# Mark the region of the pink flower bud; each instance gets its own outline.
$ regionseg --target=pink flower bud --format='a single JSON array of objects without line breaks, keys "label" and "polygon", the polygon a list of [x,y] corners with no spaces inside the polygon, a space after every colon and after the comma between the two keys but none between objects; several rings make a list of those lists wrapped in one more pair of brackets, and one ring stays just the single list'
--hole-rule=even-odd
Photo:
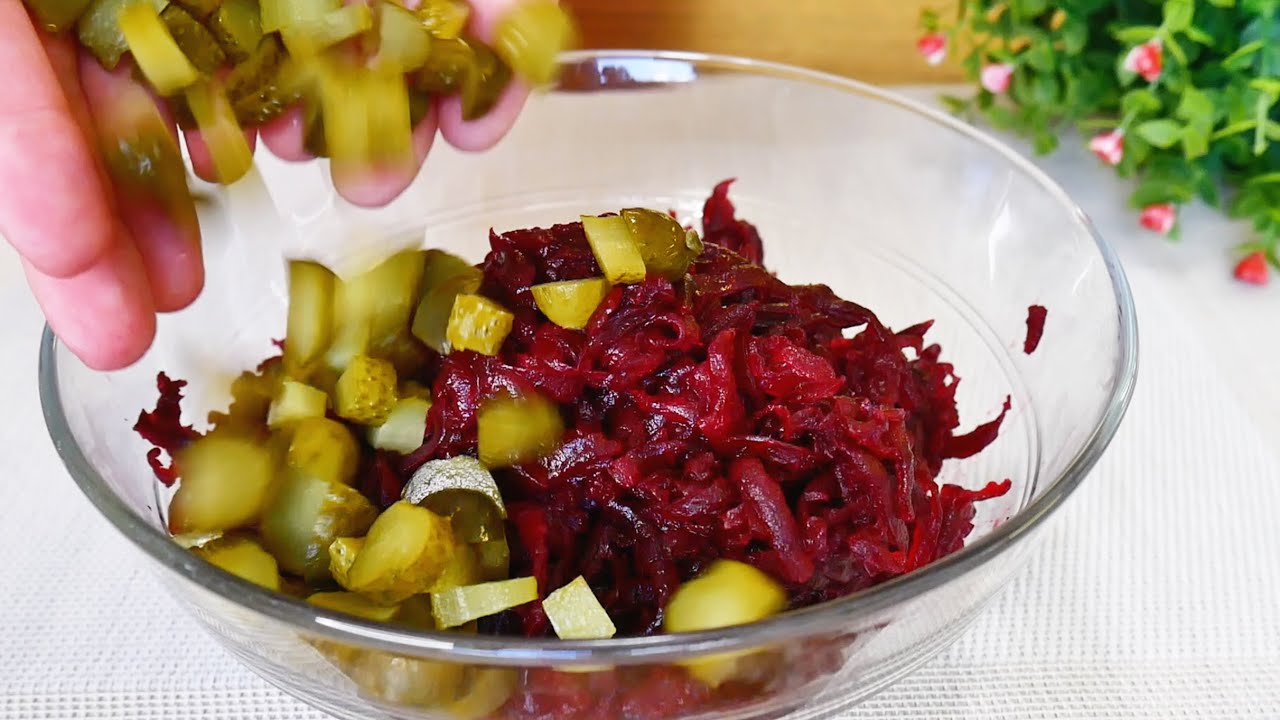
[{"label": "pink flower bud", "polygon": [[1008,90],[1014,70],[1014,65],[1006,63],[991,63],[982,67],[980,77],[982,87],[994,94],[1003,94]]},{"label": "pink flower bud", "polygon": [[1121,129],[1099,134],[1090,139],[1088,148],[1105,163],[1113,166],[1119,164],[1123,158],[1124,146],[1124,133]]},{"label": "pink flower bud", "polygon": [[930,65],[938,65],[945,59],[947,51],[947,41],[946,36],[940,33],[931,33],[923,36],[917,41],[916,46],[917,51],[921,54]]},{"label": "pink flower bud", "polygon": [[1132,48],[1126,56],[1122,66],[1126,70],[1136,73],[1148,82],[1154,82],[1161,75],[1163,60],[1162,44],[1158,38]]},{"label": "pink flower bud", "polygon": [[1169,234],[1176,222],[1176,209],[1174,205],[1169,203],[1148,205],[1141,211],[1139,219],[1141,225],[1150,230],[1163,234]]}]

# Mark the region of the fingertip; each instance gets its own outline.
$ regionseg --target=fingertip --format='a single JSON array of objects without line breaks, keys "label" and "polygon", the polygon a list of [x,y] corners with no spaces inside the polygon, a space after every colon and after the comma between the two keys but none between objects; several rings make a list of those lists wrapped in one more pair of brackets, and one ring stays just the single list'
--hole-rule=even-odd
[{"label": "fingertip", "polygon": [[315,158],[305,147],[305,121],[302,107],[292,107],[279,117],[258,128],[259,136],[268,150],[279,159],[289,162],[304,162]]},{"label": "fingertip", "polygon": [[[220,180],[209,149],[198,130],[184,130],[183,134],[193,171],[200,179],[210,183],[219,183]],[[257,132],[251,128],[243,131],[251,153],[256,149]]]},{"label": "fingertip", "polygon": [[514,82],[504,91],[489,113],[480,118],[468,121],[463,119],[461,100],[458,96],[444,97],[439,103],[439,122],[441,135],[454,147],[464,152],[476,152],[490,149],[500,141],[512,128],[530,93],[529,86],[519,81]]},{"label": "fingertip", "polygon": [[391,202],[412,184],[430,151],[438,128],[437,114],[433,108],[414,130],[412,140],[414,156],[412,162],[394,166],[386,166],[373,168],[345,166],[339,163],[331,163],[330,170],[334,185],[340,196],[353,205],[369,208],[381,207]]}]

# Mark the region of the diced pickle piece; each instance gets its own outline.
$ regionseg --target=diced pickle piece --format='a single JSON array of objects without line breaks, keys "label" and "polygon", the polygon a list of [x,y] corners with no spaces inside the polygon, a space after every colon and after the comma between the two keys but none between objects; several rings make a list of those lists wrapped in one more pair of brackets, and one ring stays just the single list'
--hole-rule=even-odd
[{"label": "diced pickle piece", "polygon": [[280,115],[300,97],[303,88],[292,83],[293,77],[288,71],[292,68],[285,50],[275,34],[263,38],[247,57],[233,68],[226,78],[227,95],[237,119],[243,125],[261,125]]},{"label": "diced pickle piece", "polygon": [[411,11],[389,2],[385,2],[379,6],[377,21],[378,30],[377,34],[378,46],[375,62],[386,67],[405,73],[418,69],[424,65],[430,52],[431,37],[424,23]]},{"label": "diced pickle piece", "polygon": [[202,83],[190,88],[186,94],[186,100],[210,155],[218,180],[224,184],[233,183],[247,173],[253,162],[253,154],[243,131],[223,90],[212,84]]},{"label": "diced pickle piece", "polygon": [[357,355],[339,377],[335,389],[335,411],[340,417],[364,425],[375,426],[384,423],[396,403],[397,376],[394,368],[388,361]]},{"label": "diced pickle piece", "polygon": [[371,343],[368,350],[370,356],[386,360],[392,364],[400,377],[419,375],[430,362],[432,353],[423,343],[409,333],[407,324],[399,334],[391,338]]},{"label": "diced pickle piece", "polygon": [[529,2],[515,4],[499,21],[495,33],[494,49],[512,70],[533,85],[545,85],[555,80],[558,70],[558,55],[576,44],[576,27],[568,14],[555,0],[533,0]]},{"label": "diced pickle piece", "polygon": [[235,537],[216,541],[194,549],[193,552],[212,564],[227,572],[271,590],[279,591],[281,580],[276,560],[258,542],[246,537]]},{"label": "diced pickle piece", "polygon": [[484,581],[475,550],[466,544],[456,544],[454,548],[454,555],[439,576],[427,591],[434,593],[457,587],[468,586]]},{"label": "diced pickle piece", "polygon": [[466,293],[456,297],[450,314],[446,333],[451,349],[463,351],[468,350],[492,356],[497,354],[514,324],[514,315],[495,302],[478,294]]},{"label": "diced pickle piece", "polygon": [[362,536],[376,519],[377,511],[362,494],[347,485],[296,473],[290,475],[263,514],[260,529],[264,544],[277,559],[285,571],[305,577],[311,583],[323,582],[329,578],[329,547],[336,538]]},{"label": "diced pickle piece", "polygon": [[325,73],[321,89],[322,109],[326,148],[334,162],[360,167],[372,165],[410,165],[413,160],[411,117],[408,90],[401,73],[375,68],[341,68]]},{"label": "diced pickle piece", "polygon": [[601,217],[581,216],[581,220],[586,237],[599,266],[609,282],[613,284],[628,284],[641,282],[645,279],[646,271],[644,260],[632,237],[631,232],[625,220],[620,216],[605,216]]},{"label": "diced pickle piece", "polygon": [[483,278],[480,270],[460,259],[445,253],[433,256],[429,253],[424,277],[422,298],[415,311],[412,326],[412,334],[436,352],[447,353],[451,349],[447,332],[450,317],[456,298],[461,294],[478,292]]},{"label": "diced pickle piece", "polygon": [[429,589],[453,560],[455,545],[449,520],[413,504],[401,501],[394,504],[383,512],[369,530],[366,540],[348,574],[348,589],[388,601],[399,601]]},{"label": "diced pickle piece", "polygon": [[390,622],[396,618],[400,608],[396,605],[384,605],[375,603],[361,595],[349,592],[321,592],[308,596],[307,603],[330,610],[377,622]]},{"label": "diced pickle piece", "polygon": [[421,251],[406,251],[394,255],[365,274],[358,282],[373,296],[370,306],[370,340],[372,345],[381,345],[394,341],[409,326],[424,274],[425,253]]},{"label": "diced pickle piece", "polygon": [[260,0],[260,25],[264,33],[277,32],[286,27],[295,26],[322,18],[328,13],[341,7],[341,0]]},{"label": "diced pickle piece", "polygon": [[448,715],[457,720],[477,720],[490,717],[504,705],[515,691],[519,679],[516,671],[510,668],[492,667],[473,668],[470,684],[457,700],[448,706]]},{"label": "diced pickle piece", "polygon": [[455,39],[461,34],[466,25],[470,15],[470,6],[459,0],[424,0],[420,5],[416,13],[433,38],[444,39]]},{"label": "diced pickle piece", "polygon": [[318,264],[304,261],[290,261],[289,266],[289,293],[286,337],[283,359],[287,372],[296,377],[305,378],[312,364],[319,360],[327,349],[332,336],[333,318],[333,299],[335,278],[329,270]]},{"label": "diced pickle piece", "polygon": [[431,389],[427,386],[414,380],[407,380],[400,383],[399,396],[403,398],[416,398],[432,402],[432,397]]},{"label": "diced pickle piece", "polygon": [[433,40],[425,63],[413,77],[414,86],[418,89],[439,96],[453,95],[461,91],[466,76],[475,63],[475,56],[470,46],[460,38]]},{"label": "diced pickle piece", "polygon": [[[669,600],[664,612],[663,629],[669,633],[692,632],[741,625],[765,619],[784,610],[788,597],[782,586],[760,570],[741,562],[721,559],[714,562],[699,576],[678,587]],[[739,660],[753,653],[749,650],[698,658],[682,662],[690,673],[712,687],[716,687],[734,676],[739,667]]]},{"label": "diced pickle piece", "polygon": [[485,506],[493,508],[501,519],[506,517],[506,509],[498,487],[490,471],[475,458],[467,455],[460,455],[455,457],[428,461],[418,468],[402,490],[402,498],[407,502],[428,507],[436,512],[451,515],[459,507],[466,507],[456,503],[455,496],[474,496],[483,500]]},{"label": "diced pickle piece", "polygon": [[488,46],[477,41],[469,40],[474,58],[474,64],[464,76],[460,94],[462,116],[464,120],[473,120],[484,116],[493,108],[501,94],[511,82],[511,69]]},{"label": "diced pickle piece", "polygon": [[510,553],[508,542],[504,539],[500,539],[477,543],[472,546],[476,553],[482,580],[489,581],[507,579],[509,575]]},{"label": "diced pickle piece", "polygon": [[373,17],[368,5],[360,4],[352,4],[328,11],[319,17],[300,21],[286,25],[280,31],[286,47],[295,56],[314,55],[336,44],[354,37],[371,29],[373,25]]},{"label": "diced pickle piece", "polygon": [[301,382],[286,380],[281,384],[279,392],[273,401],[268,411],[267,424],[271,429],[277,429],[289,424],[312,418],[323,419],[326,413],[328,398],[324,392]]},{"label": "diced pickle piece", "polygon": [[26,0],[26,4],[34,14],[38,24],[43,29],[51,33],[59,33],[73,26],[78,19],[84,14],[90,4],[91,0]]},{"label": "diced pickle piece", "polygon": [[369,442],[375,449],[392,451],[402,454],[409,454],[423,445],[427,415],[432,404],[428,401],[416,398],[407,398],[398,401],[384,423],[370,429],[368,436]]},{"label": "diced pickle piece", "polygon": [[624,209],[621,214],[632,234],[632,238],[642,257],[648,272],[658,274],[670,280],[677,280],[685,276],[691,262],[701,254],[703,245],[695,232],[685,230],[680,223],[668,214],[648,209],[633,209]]},{"label": "diced pickle piece", "polygon": [[178,47],[195,68],[200,72],[206,74],[214,74],[227,60],[227,56],[210,31],[182,7],[170,4],[160,15]]},{"label": "diced pickle piece", "polygon": [[384,702],[402,706],[431,708],[453,701],[465,679],[466,666],[456,663],[399,656],[377,651],[363,653],[353,662],[348,672],[350,678],[365,691]]},{"label": "diced pickle piece", "polygon": [[432,594],[432,609],[438,628],[445,629],[454,627],[516,607],[538,599],[537,580],[533,576],[455,588]]},{"label": "diced pickle piece", "polygon": [[274,468],[270,452],[250,439],[212,434],[197,440],[177,454],[176,463],[181,479],[181,483],[169,506],[169,528],[175,534],[231,530],[252,524],[261,514],[273,484]]},{"label": "diced pickle piece", "polygon": [[568,329],[580,329],[584,328],[599,305],[608,294],[610,289],[608,281],[603,278],[588,278],[588,279],[564,281],[535,285],[529,288],[539,309],[551,322]]},{"label": "diced pickle piece", "polygon": [[565,640],[584,639],[605,639],[613,637],[617,629],[583,577],[578,575],[573,581],[551,593],[542,602],[542,606],[558,637]]},{"label": "diced pickle piece", "polygon": [[183,8],[195,18],[203,20],[212,14],[219,6],[223,0],[172,0],[173,4]]},{"label": "diced pickle piece", "polygon": [[365,542],[364,538],[345,537],[336,539],[329,545],[329,565],[330,573],[336,583],[344,587],[349,584],[349,572],[359,551],[363,548]]},{"label": "diced pickle piece", "polygon": [[263,33],[261,22],[261,13],[255,0],[222,0],[220,5],[207,22],[208,27],[227,55],[233,62],[239,63],[248,59],[262,41]]},{"label": "diced pickle piece", "polygon": [[172,95],[196,83],[200,76],[196,68],[181,50],[154,7],[144,2],[134,2],[121,9],[118,18],[119,26],[135,62],[155,90],[161,95]]},{"label": "diced pickle piece", "polygon": [[269,362],[259,371],[244,371],[231,383],[231,394],[232,400],[226,413],[211,412],[208,417],[210,423],[224,429],[236,428],[257,433],[265,423],[270,403],[277,393],[283,379],[280,362]]},{"label": "diced pickle piece", "polygon": [[478,455],[481,462],[488,468],[499,468],[531,462],[554,451],[559,444],[564,430],[563,422],[556,404],[539,395],[521,397],[497,396],[482,403],[477,414]]},{"label": "diced pickle piece", "polygon": [[450,518],[455,535],[461,542],[475,544],[505,539],[504,510],[485,495],[478,492],[463,490],[447,490],[442,492],[437,492],[418,503],[436,513]]},{"label": "diced pickle piece", "polygon": [[141,1],[152,6],[158,13],[167,4],[165,0],[94,0],[77,24],[77,34],[81,45],[90,51],[104,68],[112,70],[117,66],[121,58],[128,50],[128,44],[119,26],[118,17],[121,10],[127,6]]},{"label": "diced pickle piece", "polygon": [[287,453],[287,464],[301,474],[343,484],[351,484],[356,473],[360,451],[354,436],[343,424],[325,417],[316,417],[299,422],[294,429]]},{"label": "diced pickle piece", "polygon": [[102,144],[103,156],[118,192],[127,197],[146,203],[156,202],[176,214],[182,210],[190,211],[192,202],[187,187],[185,164],[179,147],[169,128],[168,122],[160,112],[150,94],[140,87],[131,86],[114,93],[94,110],[102,132],[111,139]]}]

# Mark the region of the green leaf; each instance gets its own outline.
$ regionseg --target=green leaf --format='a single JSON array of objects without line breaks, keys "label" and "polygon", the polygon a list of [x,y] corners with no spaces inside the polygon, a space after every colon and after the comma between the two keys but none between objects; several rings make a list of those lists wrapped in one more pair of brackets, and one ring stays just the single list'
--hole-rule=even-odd
[{"label": "green leaf", "polygon": [[1247,67],[1252,58],[1253,54],[1265,46],[1264,40],[1256,40],[1241,46],[1221,60],[1221,64],[1225,67],[1240,69]]},{"label": "green leaf", "polygon": [[1144,87],[1131,90],[1125,93],[1121,101],[1121,111],[1127,116],[1155,113],[1161,109],[1162,104],[1154,92],[1149,88]]},{"label": "green leaf", "polygon": [[1044,107],[1056,105],[1058,101],[1059,89],[1059,84],[1055,75],[1051,73],[1035,75],[1031,83],[1031,91],[1030,95],[1035,104]]},{"label": "green leaf", "polygon": [[1089,32],[1087,23],[1073,17],[1068,19],[1060,30],[1061,35],[1064,45],[1064,51],[1069,55],[1075,55],[1084,50],[1088,42]]},{"label": "green leaf", "polygon": [[1153,146],[1163,149],[1171,147],[1180,140],[1182,133],[1182,126],[1174,120],[1160,119],[1140,123],[1135,130],[1139,135]]},{"label": "green leaf", "polygon": [[1273,104],[1280,95],[1280,79],[1264,77],[1260,77],[1254,79],[1249,82],[1249,87],[1253,88],[1269,96]]},{"label": "green leaf", "polygon": [[1268,121],[1265,127],[1265,134],[1267,138],[1272,141],[1280,142],[1280,124],[1275,121]]},{"label": "green leaf", "polygon": [[1182,46],[1172,36],[1164,38],[1163,45],[1169,52],[1181,65],[1185,66],[1189,64],[1188,56]]},{"label": "green leaf", "polygon": [[1194,125],[1212,125],[1215,113],[1215,109],[1212,101],[1206,93],[1194,87],[1188,86],[1184,91],[1175,112],[1175,116]]},{"label": "green leaf", "polygon": [[1193,25],[1185,29],[1184,33],[1189,39],[1198,44],[1205,46],[1211,46],[1215,44],[1216,40],[1211,34]]},{"label": "green leaf", "polygon": [[1041,72],[1049,72],[1055,69],[1055,56],[1050,42],[1041,40],[1033,42],[1027,50],[1024,57],[1027,63],[1034,69]]},{"label": "green leaf", "polygon": [[1189,161],[1206,155],[1209,149],[1209,133],[1207,127],[1199,127],[1188,125],[1182,129],[1181,140],[1185,156]]},{"label": "green leaf", "polygon": [[1058,146],[1058,137],[1049,131],[1042,131],[1035,134],[1033,146],[1035,153],[1039,155],[1046,155],[1054,151]]},{"label": "green leaf", "polygon": [[1117,29],[1112,33],[1116,40],[1122,43],[1132,45],[1136,45],[1144,43],[1156,37],[1159,32],[1160,28],[1149,25],[1140,25],[1138,26],[1131,26]]},{"label": "green leaf", "polygon": [[993,126],[999,129],[1011,129],[1016,123],[1016,117],[1013,111],[1002,105],[994,104],[986,109],[986,114]]},{"label": "green leaf", "polygon": [[941,95],[940,100],[950,113],[957,115],[964,113],[969,107],[970,101],[966,99],[948,95]]},{"label": "green leaf", "polygon": [[1155,204],[1166,203],[1182,204],[1190,201],[1194,196],[1194,191],[1191,186],[1181,181],[1162,178],[1149,178],[1143,180],[1130,196],[1130,202],[1133,207],[1140,208]]},{"label": "green leaf", "polygon": [[1208,0],[1210,4],[1218,7],[1227,8],[1234,7],[1235,3],[1235,0]]},{"label": "green leaf", "polygon": [[1250,187],[1267,184],[1280,184],[1280,172],[1271,172],[1260,175],[1254,176],[1244,183],[1246,187]]},{"label": "green leaf", "polygon": [[1219,140],[1234,135],[1252,130],[1257,127],[1256,121],[1250,120],[1236,122],[1228,125],[1214,132],[1211,137],[1211,140]]},{"label": "green leaf", "polygon": [[1191,26],[1194,13],[1194,0],[1165,0],[1163,7],[1163,27],[1170,32],[1180,32]]},{"label": "green leaf", "polygon": [[1218,206],[1221,200],[1217,183],[1214,178],[1210,174],[1206,173],[1200,179],[1196,187],[1196,193],[1202,201],[1211,206]]}]

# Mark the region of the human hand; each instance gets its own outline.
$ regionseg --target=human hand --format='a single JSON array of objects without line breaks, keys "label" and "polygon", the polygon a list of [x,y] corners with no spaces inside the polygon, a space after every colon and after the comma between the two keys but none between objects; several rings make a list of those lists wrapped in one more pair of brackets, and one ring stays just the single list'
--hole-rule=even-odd
[{"label": "human hand", "polygon": [[[124,98],[135,98],[144,92],[127,66],[108,73],[67,34],[54,36],[37,29],[20,0],[0,0],[0,65],[10,72],[0,87],[0,153],[0,231],[20,255],[28,282],[54,334],[88,366],[102,370],[118,369],[134,362],[150,347],[155,334],[156,314],[183,309],[198,296],[204,281],[199,230],[194,204],[184,190],[161,197],[131,192],[114,182],[101,149],[116,141],[113,114]],[[508,87],[491,112],[476,121],[463,121],[459,98],[441,98],[413,131],[414,164],[393,169],[332,166],[336,191],[353,204],[376,207],[392,200],[411,183],[427,156],[437,132],[461,151],[480,151],[492,146],[508,131],[528,96],[528,86],[516,81]],[[286,161],[311,159],[303,148],[302,114],[294,109],[258,130],[267,148]],[[473,0],[469,30],[484,41],[490,41],[498,18],[515,0]],[[210,157],[197,132],[187,132],[184,138],[196,174],[207,181],[215,178]],[[160,109],[176,144],[178,131],[163,105]]]}]

